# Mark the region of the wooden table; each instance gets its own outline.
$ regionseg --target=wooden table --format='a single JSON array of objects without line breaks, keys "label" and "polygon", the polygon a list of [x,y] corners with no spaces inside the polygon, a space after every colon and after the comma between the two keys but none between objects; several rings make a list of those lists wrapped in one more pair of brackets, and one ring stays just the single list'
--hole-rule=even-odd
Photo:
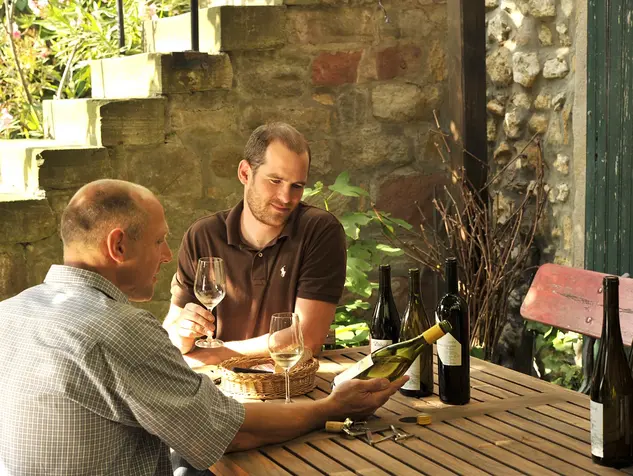
[{"label": "wooden table", "polygon": [[[360,439],[347,439],[340,435],[319,431],[285,443],[227,455],[214,466],[214,473],[222,475],[319,475],[324,474],[347,475],[418,475],[422,474],[441,475],[455,474],[474,475],[492,474],[496,475],[611,474],[633,474],[633,467],[620,471],[592,464],[590,453],[589,400],[586,396],[499,366],[477,359],[471,359],[471,402],[464,406],[444,405],[437,395],[437,374],[434,396],[423,399],[415,399],[396,394],[375,414],[381,422],[391,423],[416,436],[399,442],[385,441],[372,446]],[[326,397],[333,377],[368,353],[368,347],[324,352],[321,356],[316,388],[302,399],[317,399]],[[399,422],[400,418],[414,416],[423,411],[432,414],[433,422],[428,426]]]}]

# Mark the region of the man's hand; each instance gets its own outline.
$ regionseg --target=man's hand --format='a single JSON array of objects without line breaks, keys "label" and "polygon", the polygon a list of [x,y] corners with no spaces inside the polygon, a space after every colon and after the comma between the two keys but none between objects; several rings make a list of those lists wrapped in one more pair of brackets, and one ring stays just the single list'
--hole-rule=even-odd
[{"label": "man's hand", "polygon": [[185,354],[193,348],[195,339],[203,336],[215,331],[215,318],[212,313],[205,308],[190,301],[182,309],[172,304],[168,315],[163,325],[168,332],[171,340],[174,345],[180,349],[181,353]]},{"label": "man's hand", "polygon": [[380,407],[408,380],[408,376],[404,376],[392,382],[384,378],[378,378],[367,380],[354,379],[346,381],[337,386],[329,397],[338,408],[342,416],[354,418],[365,417],[372,414]]},{"label": "man's hand", "polygon": [[215,331],[215,318],[211,312],[205,308],[197,304],[191,302],[186,304],[184,309],[182,309],[176,322],[178,335],[185,338],[195,339],[199,337],[205,336]]}]

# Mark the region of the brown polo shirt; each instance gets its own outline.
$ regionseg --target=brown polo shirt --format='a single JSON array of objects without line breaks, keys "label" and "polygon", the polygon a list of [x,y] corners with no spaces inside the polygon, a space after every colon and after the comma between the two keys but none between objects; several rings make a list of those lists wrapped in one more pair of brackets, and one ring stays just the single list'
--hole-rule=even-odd
[{"label": "brown polo shirt", "polygon": [[242,340],[266,334],[269,330],[270,317],[273,313],[294,311],[296,297],[337,304],[342,294],[346,272],[346,246],[344,230],[335,216],[321,209],[300,203],[290,216],[289,220],[279,236],[263,249],[253,249],[242,240],[240,229],[240,219],[243,208],[243,201],[233,208],[195,221],[184,235],[179,252],[177,272],[172,281],[171,291],[172,295],[171,302],[182,308],[189,302],[199,303],[193,292],[197,258],[209,256],[222,257],[225,262],[227,281],[227,294],[215,310],[216,318],[217,338],[227,341]]}]

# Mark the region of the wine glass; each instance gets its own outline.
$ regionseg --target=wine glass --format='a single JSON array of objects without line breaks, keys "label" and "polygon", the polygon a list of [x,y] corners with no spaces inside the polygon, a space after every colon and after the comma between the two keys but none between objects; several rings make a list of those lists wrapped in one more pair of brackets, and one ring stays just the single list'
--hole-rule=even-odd
[{"label": "wine glass", "polygon": [[[212,257],[203,257],[198,260],[194,288],[195,297],[211,312],[222,300],[226,294],[226,280],[224,262],[222,258]],[[213,338],[213,334],[209,331],[207,339],[199,339],[195,341],[196,346],[203,348],[215,348],[224,346],[224,341]]]},{"label": "wine glass", "polygon": [[289,371],[300,359],[304,350],[303,338],[300,325],[299,317],[296,313],[288,312],[276,313],[272,315],[268,340],[268,347],[271,356],[278,366],[283,368],[285,376],[286,398],[284,403],[292,403],[290,396]]}]

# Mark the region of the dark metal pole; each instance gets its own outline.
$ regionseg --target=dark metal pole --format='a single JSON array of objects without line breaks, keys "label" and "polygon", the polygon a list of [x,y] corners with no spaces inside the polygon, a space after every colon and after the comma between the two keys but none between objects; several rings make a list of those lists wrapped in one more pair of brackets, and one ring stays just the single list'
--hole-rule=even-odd
[{"label": "dark metal pole", "polygon": [[199,51],[199,4],[198,0],[190,0],[191,10],[191,47],[192,51]]},{"label": "dark metal pole", "polygon": [[117,0],[117,14],[118,18],[119,38],[119,48],[122,49],[125,45],[124,17],[124,13],[123,0]]}]

